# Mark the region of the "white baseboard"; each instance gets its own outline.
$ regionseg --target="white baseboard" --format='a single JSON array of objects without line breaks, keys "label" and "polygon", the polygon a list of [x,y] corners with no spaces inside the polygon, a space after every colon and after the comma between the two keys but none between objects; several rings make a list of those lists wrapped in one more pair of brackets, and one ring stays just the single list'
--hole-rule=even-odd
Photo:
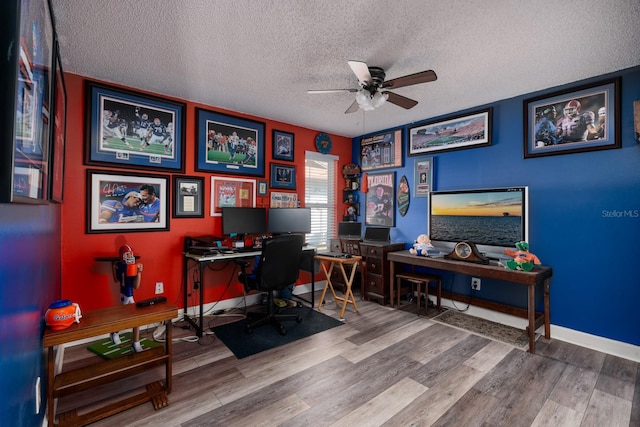
[{"label": "white baseboard", "polygon": [[[638,346],[614,340],[593,335],[564,327],[551,324],[551,337],[562,341],[634,361],[640,363],[640,346]],[[506,325],[522,329],[526,328],[529,320],[518,317],[470,305],[466,312],[467,314]],[[465,309],[468,304],[460,302],[442,298],[442,305],[454,309]],[[535,331],[544,335],[544,325]],[[435,305],[435,297],[429,295]]]}]

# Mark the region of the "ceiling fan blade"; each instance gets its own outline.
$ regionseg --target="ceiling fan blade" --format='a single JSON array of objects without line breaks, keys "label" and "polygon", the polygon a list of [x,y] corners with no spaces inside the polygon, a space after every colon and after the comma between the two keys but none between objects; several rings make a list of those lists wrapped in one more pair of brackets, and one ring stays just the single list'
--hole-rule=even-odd
[{"label": "ceiling fan blade", "polygon": [[407,86],[412,85],[434,81],[438,78],[436,74],[433,70],[428,70],[386,81],[383,83],[382,88],[389,89],[394,89]]},{"label": "ceiling fan blade", "polygon": [[388,95],[387,101],[401,107],[406,109],[410,109],[417,105],[418,101],[405,97],[389,91],[383,92]]},{"label": "ceiling fan blade", "polygon": [[359,110],[359,103],[358,105],[357,101],[354,101],[345,112],[345,114],[353,113]]},{"label": "ceiling fan blade", "polygon": [[372,78],[370,73],[369,68],[366,63],[359,61],[348,61],[348,63],[354,73],[357,77],[359,81],[363,85],[367,85],[372,82]]},{"label": "ceiling fan blade", "polygon": [[329,93],[348,92],[356,92],[359,90],[357,89],[326,89],[324,90],[307,90],[308,95],[309,94],[320,94]]}]

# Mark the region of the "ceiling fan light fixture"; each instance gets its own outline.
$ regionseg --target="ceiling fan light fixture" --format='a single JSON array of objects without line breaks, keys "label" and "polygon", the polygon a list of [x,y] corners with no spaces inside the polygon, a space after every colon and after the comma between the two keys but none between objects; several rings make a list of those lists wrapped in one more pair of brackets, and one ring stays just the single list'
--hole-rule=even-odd
[{"label": "ceiling fan light fixture", "polygon": [[356,93],[356,101],[361,108],[366,111],[371,111],[381,106],[385,103],[389,96],[380,92],[376,92],[372,95],[368,90],[362,89]]}]

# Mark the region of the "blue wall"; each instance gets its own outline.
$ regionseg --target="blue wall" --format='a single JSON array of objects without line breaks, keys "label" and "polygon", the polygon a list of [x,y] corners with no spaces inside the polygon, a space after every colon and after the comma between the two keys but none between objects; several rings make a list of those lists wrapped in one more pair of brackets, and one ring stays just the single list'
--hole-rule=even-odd
[{"label": "blue wall", "polygon": [[0,424],[10,426],[40,426],[47,407],[41,406],[40,414],[35,413],[35,386],[37,377],[41,378],[42,391],[41,398],[43,405],[46,401],[46,359],[42,348],[43,316],[51,301],[59,298],[60,292],[61,255],[60,238],[60,205],[36,205],[0,204],[0,283],[0,403]]},{"label": "blue wall", "polygon": [[[529,187],[529,239],[532,252],[554,271],[551,287],[551,322],[555,325],[640,346],[640,316],[636,305],[640,300],[640,265],[634,249],[640,240],[640,147],[634,139],[633,116],[633,101],[640,100],[640,66],[636,68],[502,101],[464,111],[468,112],[487,107],[493,107],[493,146],[434,154],[434,190],[442,190],[525,185]],[[621,76],[621,149],[617,149],[523,159],[523,103],[525,99],[617,76]],[[392,230],[392,240],[410,243],[420,234],[427,232],[427,198],[412,198],[405,218],[396,213],[396,228]],[[522,307],[526,307],[526,288],[483,279],[479,298],[508,303]],[[470,278],[462,275],[444,275],[444,288],[462,294],[470,294]],[[414,158],[405,156],[404,168],[396,169],[396,182],[405,174],[413,186]],[[622,216],[608,216],[602,211],[618,211]],[[354,143],[354,157],[358,154],[359,138]]]}]

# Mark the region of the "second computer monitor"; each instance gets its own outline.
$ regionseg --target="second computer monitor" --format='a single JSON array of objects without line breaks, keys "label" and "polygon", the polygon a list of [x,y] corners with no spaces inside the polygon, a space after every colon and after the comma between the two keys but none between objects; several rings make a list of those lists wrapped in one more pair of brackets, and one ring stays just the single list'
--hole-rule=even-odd
[{"label": "second computer monitor", "polygon": [[268,211],[268,232],[272,234],[286,234],[290,233],[303,234],[311,232],[311,210],[308,208],[270,208]]},{"label": "second computer monitor", "polygon": [[362,232],[362,224],[359,222],[348,222],[344,221],[338,223],[338,237],[347,238],[360,239]]}]

